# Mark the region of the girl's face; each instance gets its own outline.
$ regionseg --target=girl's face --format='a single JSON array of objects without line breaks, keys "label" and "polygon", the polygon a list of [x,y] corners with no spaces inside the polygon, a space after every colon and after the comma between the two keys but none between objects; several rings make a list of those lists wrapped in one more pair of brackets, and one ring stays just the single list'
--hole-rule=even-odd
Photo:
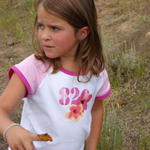
[{"label": "girl's face", "polygon": [[44,51],[46,56],[50,58],[56,58],[58,57],[67,59],[70,57],[74,58],[74,56],[80,40],[81,38],[81,34],[77,32],[76,34],[75,31],[73,27],[64,20],[60,18],[45,11],[45,10],[41,4],[38,8],[37,13],[37,38],[40,44],[40,46]]}]

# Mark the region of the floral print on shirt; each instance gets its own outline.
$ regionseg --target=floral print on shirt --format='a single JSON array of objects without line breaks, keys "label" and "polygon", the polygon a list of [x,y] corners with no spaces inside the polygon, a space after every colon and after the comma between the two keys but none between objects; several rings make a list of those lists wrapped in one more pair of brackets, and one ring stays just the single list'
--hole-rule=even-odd
[{"label": "floral print on shirt", "polygon": [[70,112],[67,112],[66,117],[66,118],[71,119],[74,121],[78,121],[83,115],[83,106],[81,105],[72,105],[70,108]]},{"label": "floral print on shirt", "polygon": [[71,90],[67,88],[61,88],[59,91],[59,93],[61,97],[59,100],[59,103],[62,105],[67,105],[71,104],[70,109],[69,107],[69,112],[66,113],[66,118],[68,119],[72,119],[74,121],[78,121],[82,116],[83,118],[84,111],[88,110],[87,109],[87,105],[90,100],[91,100],[92,96],[87,89],[84,89],[81,93],[78,88],[74,87],[76,88],[72,88]]}]

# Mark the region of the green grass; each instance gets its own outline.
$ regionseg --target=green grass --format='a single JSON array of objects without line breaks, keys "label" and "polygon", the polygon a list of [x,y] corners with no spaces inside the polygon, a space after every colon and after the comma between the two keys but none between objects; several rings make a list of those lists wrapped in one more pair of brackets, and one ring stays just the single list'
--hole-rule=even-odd
[{"label": "green grass", "polygon": [[122,136],[122,128],[121,130],[122,126],[120,122],[119,124],[119,118],[118,120],[117,114],[118,106],[113,101],[109,100],[106,105],[104,121],[102,134],[101,139],[101,141],[98,149],[103,150],[122,150],[122,145],[123,141]]},{"label": "green grass", "polygon": [[30,39],[32,38],[33,24],[35,15],[32,3],[32,0],[21,1],[18,6],[11,7],[8,0],[3,4],[3,7],[8,11],[4,11],[4,9],[0,9],[0,14],[1,12],[0,19],[0,30],[3,37],[4,40],[5,38],[6,42],[8,38],[14,39],[13,40],[15,43],[22,42],[22,43],[26,41],[25,39],[27,38]]},{"label": "green grass", "polygon": [[132,0],[128,1],[122,0],[115,0],[110,4],[112,8],[113,7],[117,8],[120,13],[121,14],[125,14],[130,13],[128,14],[134,13],[135,13],[135,12],[139,14],[139,13],[143,12],[140,10],[144,10],[143,9],[149,2],[149,0]]},{"label": "green grass", "polygon": [[149,25],[150,21],[150,16],[144,15],[139,15],[137,20],[137,24],[141,24],[140,25],[148,23]]},{"label": "green grass", "polygon": [[[110,79],[113,87],[118,87],[125,83],[126,82],[135,78],[139,78],[143,76],[147,71],[148,66],[149,62],[148,60],[149,60],[146,56],[141,54],[137,54],[135,46],[135,43],[131,43],[131,46],[128,48],[125,43],[123,47],[121,49],[117,48],[114,46],[110,46],[111,50],[106,54],[107,67],[109,71],[110,75]],[[114,51],[113,49],[114,47]],[[108,46],[107,47],[108,49]]]},{"label": "green grass", "polygon": [[12,32],[14,30],[15,26],[19,19],[18,15],[16,10],[15,9],[7,12],[3,12],[0,17],[0,28],[4,33],[6,32],[9,33],[7,32]]},{"label": "green grass", "polygon": [[141,138],[140,140],[139,147],[140,150],[149,150],[150,146],[150,141],[149,143],[150,139],[150,135],[146,135],[146,136]]}]

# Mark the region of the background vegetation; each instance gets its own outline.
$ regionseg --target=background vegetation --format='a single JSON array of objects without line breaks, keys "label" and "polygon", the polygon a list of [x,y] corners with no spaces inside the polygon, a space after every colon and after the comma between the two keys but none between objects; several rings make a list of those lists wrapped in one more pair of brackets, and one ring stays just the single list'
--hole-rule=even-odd
[{"label": "background vegetation", "polygon": [[[113,90],[111,97],[107,100],[105,100],[105,112],[103,132],[102,135],[98,150],[150,150],[150,76],[150,11],[150,0],[95,0],[97,8],[99,25],[100,25],[106,63],[106,67],[109,73],[111,83]],[[32,36],[34,17],[34,11],[32,3],[32,0],[0,0],[0,74],[0,92],[2,92],[8,81],[8,79],[6,75],[9,67],[18,62],[33,52],[32,45]],[[7,144],[0,137],[0,150],[6,150]],[[20,118],[20,107],[13,116],[14,120],[18,122]]]}]

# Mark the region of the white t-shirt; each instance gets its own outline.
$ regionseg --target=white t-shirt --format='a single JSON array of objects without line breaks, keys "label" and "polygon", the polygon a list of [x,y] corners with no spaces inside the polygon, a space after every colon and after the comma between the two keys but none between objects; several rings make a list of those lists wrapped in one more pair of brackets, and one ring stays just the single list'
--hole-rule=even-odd
[{"label": "white t-shirt", "polygon": [[[43,62],[38,60],[32,55],[31,55],[20,63],[10,68],[9,75],[11,77],[14,71],[17,74],[24,84],[27,90],[24,102],[23,110],[21,120],[21,126],[22,126],[32,132],[38,134],[48,133],[53,138],[53,142],[33,142],[37,150],[84,150],[84,143],[88,136],[90,132],[91,120],[91,111],[93,104],[95,100],[102,100],[106,98],[110,95],[111,91],[110,84],[106,70],[100,73],[98,77],[93,76],[89,82],[78,82],[77,77],[77,73],[69,71],[63,68],[58,72],[54,74],[51,74],[52,68],[48,69],[48,65],[44,64]],[[80,80],[83,81],[85,80],[85,76],[80,76]]]}]

